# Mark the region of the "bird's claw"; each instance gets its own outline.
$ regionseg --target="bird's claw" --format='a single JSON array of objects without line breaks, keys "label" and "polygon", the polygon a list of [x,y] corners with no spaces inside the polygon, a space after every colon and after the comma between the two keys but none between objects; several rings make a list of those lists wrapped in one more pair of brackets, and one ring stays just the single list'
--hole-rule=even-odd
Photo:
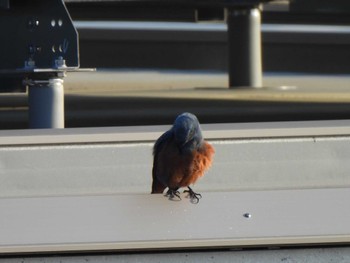
[{"label": "bird's claw", "polygon": [[181,200],[180,193],[179,191],[171,189],[169,189],[166,194],[166,196],[168,196],[170,200],[174,200],[175,196],[176,197],[180,200]]},{"label": "bird's claw", "polygon": [[184,190],[184,193],[188,193],[188,195],[191,199],[191,202],[196,204],[199,203],[199,199],[203,198],[201,197],[203,196],[199,193],[195,193],[189,186],[188,189],[189,190]]}]

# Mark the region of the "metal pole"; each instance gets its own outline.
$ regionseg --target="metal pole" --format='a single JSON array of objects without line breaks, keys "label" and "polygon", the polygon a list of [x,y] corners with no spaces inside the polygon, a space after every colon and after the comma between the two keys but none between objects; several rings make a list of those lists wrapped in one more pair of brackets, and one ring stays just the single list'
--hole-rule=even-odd
[{"label": "metal pole", "polygon": [[29,92],[28,98],[29,102],[29,128],[64,128],[64,98],[63,79],[57,78],[53,78],[46,81],[32,81],[28,88]]},{"label": "metal pole", "polygon": [[262,72],[261,49],[261,26],[260,11],[258,7],[247,7],[238,9],[229,8],[227,12],[228,37],[229,53],[229,84],[230,88],[241,87],[256,87],[254,88],[262,87]]}]

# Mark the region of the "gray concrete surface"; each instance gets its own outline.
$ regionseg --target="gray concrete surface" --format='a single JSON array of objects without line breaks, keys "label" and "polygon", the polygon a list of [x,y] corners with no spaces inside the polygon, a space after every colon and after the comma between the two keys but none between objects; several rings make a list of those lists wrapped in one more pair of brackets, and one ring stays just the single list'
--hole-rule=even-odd
[{"label": "gray concrete surface", "polygon": [[[226,74],[218,72],[198,71],[168,71],[160,70],[146,71],[128,70],[108,71],[99,69],[94,73],[81,73],[69,74],[65,80],[65,127],[84,127],[170,124],[175,116],[184,111],[189,111],[198,115],[203,123],[236,122],[275,121],[330,119],[347,119],[350,115],[349,75],[311,75],[289,74],[265,74],[263,79],[265,88],[254,90],[239,89],[235,90],[228,90],[228,78]],[[0,129],[19,129],[28,127],[27,94],[0,94]]]},{"label": "gray concrete surface", "polygon": [[[81,73],[70,73],[65,79],[65,91],[74,94],[99,95],[115,93],[117,95],[118,91],[125,92],[129,91],[156,90],[160,91],[165,90],[187,89],[211,87],[212,88],[228,88],[228,77],[227,73],[216,71],[187,71],[165,70],[133,70],[129,69],[121,70],[115,70],[97,69],[97,72]],[[285,95],[300,93],[299,97],[310,92],[317,98],[318,94],[330,93],[339,94],[337,93],[347,94],[350,90],[350,75],[328,75],[281,73],[268,73],[264,72],[262,84],[276,94]],[[260,90],[238,90],[237,94],[253,94]],[[268,89],[263,89],[259,91],[267,91]]]}]

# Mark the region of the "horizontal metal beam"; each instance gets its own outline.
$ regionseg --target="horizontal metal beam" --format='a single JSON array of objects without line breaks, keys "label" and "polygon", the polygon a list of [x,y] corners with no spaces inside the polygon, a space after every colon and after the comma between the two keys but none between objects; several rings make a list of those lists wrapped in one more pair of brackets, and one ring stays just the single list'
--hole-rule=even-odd
[{"label": "horizontal metal beam", "polygon": [[[81,53],[82,65],[86,67],[119,68],[154,68],[227,70],[227,27],[222,23],[217,23],[213,25],[208,25],[209,23],[169,23],[163,22],[159,23],[145,22],[145,26],[138,22],[106,22],[97,21],[95,25],[90,22],[76,21],[81,43]],[[262,24],[263,66],[264,71],[283,72],[303,72],[348,74],[346,59],[348,52],[346,48],[350,41],[348,26],[313,25],[268,24]],[[100,50],[99,56],[94,55],[95,50]],[[314,45],[311,51],[309,47],[310,43]],[[188,25],[187,31],[182,29]],[[284,63],[280,63],[281,57]],[[131,53],[130,44],[133,48]],[[165,52],[172,49],[172,52]],[[173,52],[177,56],[172,56]]]},{"label": "horizontal metal beam", "polygon": [[[168,125],[162,125],[158,126],[132,126],[114,127],[92,128],[77,128],[55,129],[27,130],[0,130],[0,146],[13,145],[29,145],[52,144],[102,143],[105,142],[153,142],[166,130],[171,126]],[[210,140],[219,139],[260,138],[305,137],[350,135],[350,120],[330,120],[328,121],[307,121],[283,122],[236,123],[208,124],[202,124],[205,137]]]},{"label": "horizontal metal beam", "polygon": [[[201,1],[195,0],[141,0],[143,1],[135,0],[104,0],[104,2],[111,3],[124,4],[129,4],[133,6],[143,6],[147,5],[156,6],[167,6],[174,7],[178,6],[201,7],[229,7],[233,6],[236,7],[257,6],[263,3],[269,2],[273,0],[199,0]],[[81,2],[79,3],[90,2],[101,3],[101,0],[94,1],[88,0],[90,1],[74,0],[64,0],[68,3]]]},{"label": "horizontal metal beam", "polygon": [[[227,41],[227,25],[223,23],[204,23],[182,22],[140,22],[110,21],[75,21],[74,24],[83,40],[126,40],[155,41],[159,40],[166,41],[184,41],[199,42],[203,41],[210,42],[223,43]],[[327,44],[348,44],[350,41],[350,27],[341,25],[301,25],[279,24],[261,24],[261,30],[264,43],[292,43],[290,44],[300,43],[304,44],[313,43],[318,45]]]},{"label": "horizontal metal beam", "polygon": [[317,189],[311,190],[244,192],[224,192],[206,193],[197,205],[192,204],[183,194],[183,201],[170,201],[162,195],[134,195],[65,197],[19,198],[0,199],[0,254],[17,253],[39,253],[126,250],[149,250],[170,249],[243,247],[330,244],[339,244],[350,243],[350,212],[346,200],[350,199],[350,189]]},{"label": "horizontal metal beam", "polygon": [[229,124],[215,125],[203,125],[205,137],[211,139],[216,151],[214,166],[195,188],[204,196],[197,205],[191,203],[184,193],[181,201],[171,201],[161,195],[149,195],[150,188],[152,156],[151,151],[153,142],[168,126],[125,127],[84,129],[1,131],[0,158],[1,169],[0,174],[1,187],[0,210],[0,254],[37,253],[126,251],[133,250],[138,251],[166,249],[181,250],[185,248],[200,249],[289,246],[337,245],[350,244],[350,212],[346,201],[350,198],[348,145],[350,138],[350,123],[345,121]]},{"label": "horizontal metal beam", "polygon": [[[146,126],[144,127],[122,127],[93,129],[85,129],[6,131],[1,132],[0,161],[0,198],[34,196],[91,195],[103,193],[113,194],[150,193],[152,162],[152,147],[155,139],[170,126]],[[214,165],[195,187],[198,192],[217,191],[258,190],[350,187],[350,178],[348,173],[350,169],[348,145],[350,140],[348,121],[333,121],[329,122],[307,122],[239,124],[225,125],[203,125],[204,136],[210,140],[216,150]]]}]

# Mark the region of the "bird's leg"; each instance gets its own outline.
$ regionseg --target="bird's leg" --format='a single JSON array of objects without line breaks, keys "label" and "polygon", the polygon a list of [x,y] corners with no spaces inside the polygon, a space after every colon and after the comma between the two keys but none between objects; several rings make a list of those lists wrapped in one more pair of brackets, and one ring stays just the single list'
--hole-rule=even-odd
[{"label": "bird's leg", "polygon": [[174,197],[176,197],[180,200],[181,200],[180,193],[177,189],[171,189],[169,188],[166,194],[167,197],[168,195],[169,199],[174,199]]},{"label": "bird's leg", "polygon": [[190,197],[192,202],[197,203],[200,201],[198,200],[202,198],[201,194],[197,193],[194,192],[191,187],[188,186],[188,190],[184,190],[185,194],[187,192],[189,194],[189,198]]}]

